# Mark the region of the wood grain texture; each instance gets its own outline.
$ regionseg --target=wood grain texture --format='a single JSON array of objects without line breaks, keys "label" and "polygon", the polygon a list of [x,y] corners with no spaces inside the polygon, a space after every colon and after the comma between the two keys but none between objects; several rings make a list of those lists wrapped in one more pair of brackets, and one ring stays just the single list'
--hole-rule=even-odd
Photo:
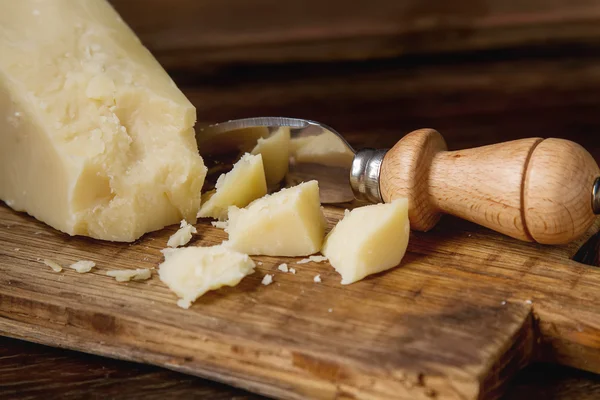
[{"label": "wood grain texture", "polygon": [[593,184],[600,175],[600,170],[594,158],[581,146],[573,142],[561,139],[545,139],[537,138],[523,139],[480,147],[449,152],[441,135],[436,130],[424,129],[409,133],[388,151],[381,166],[380,181],[381,191],[384,201],[389,202],[396,198],[409,197],[409,215],[412,229],[427,231],[436,224],[440,211],[460,217],[518,239],[546,244],[564,244],[576,239],[585,233],[596,220],[591,201]]},{"label": "wood grain texture", "polygon": [[265,398],[244,391],[213,382],[151,366],[103,358],[61,349],[47,347],[12,339],[0,337],[0,398],[8,400],[42,399],[147,399],[186,398],[224,400],[256,400]]},{"label": "wood grain texture", "polygon": [[549,244],[563,243],[585,232],[596,218],[592,209],[591,189],[596,179],[600,177],[600,170],[595,160],[584,148],[574,142],[558,139],[549,139],[541,142],[534,149],[527,167],[523,192],[523,205],[524,215],[529,232],[537,242]]},{"label": "wood grain texture", "polygon": [[[118,283],[105,275],[106,270],[155,266],[162,260],[159,251],[176,227],[149,234],[132,245],[101,242],[63,235],[3,206],[0,210],[0,334],[112,357],[154,364],[224,382],[280,398],[316,398],[351,397],[424,399],[433,398],[497,398],[509,378],[530,361],[539,357],[595,371],[600,370],[600,350],[590,340],[600,334],[599,316],[585,305],[597,301],[600,271],[569,261],[579,244],[562,247],[546,247],[523,243],[450,219],[428,234],[414,234],[402,267],[349,286],[339,285],[339,277],[327,263],[298,266],[296,275],[276,273],[277,264],[294,260],[258,257],[265,264],[238,286],[208,293],[188,311],[177,308],[174,296],[156,277],[146,282]],[[57,275],[37,259],[52,258],[65,264],[85,258],[95,261],[99,268],[86,275],[67,270]],[[211,245],[224,239],[223,232],[202,222],[194,245]],[[343,214],[343,210],[329,207],[327,213],[330,226]],[[259,285],[264,273],[275,273],[275,283],[269,286]],[[321,274],[323,284],[312,282],[315,274]]]},{"label": "wood grain texture", "polygon": [[385,202],[390,202],[396,198],[409,198],[409,218],[412,229],[427,231],[434,227],[441,217],[440,210],[435,203],[431,201],[430,182],[429,178],[434,159],[438,153],[447,150],[447,146],[443,138],[437,131],[430,129],[423,129],[408,134],[387,152],[381,165],[380,178],[380,188],[382,197]]},{"label": "wood grain texture", "polygon": [[[0,397],[7,400],[18,399],[107,399],[119,400],[179,398],[226,400],[265,400],[265,397],[199,378],[151,366],[111,359],[0,337]],[[596,400],[600,394],[600,377],[590,373],[554,365],[536,364],[520,372],[501,400],[574,400]]]},{"label": "wood grain texture", "polygon": [[167,2],[160,0],[110,0],[163,65],[170,69],[181,68],[195,70],[220,64],[273,62],[277,63],[386,58],[407,54],[451,53],[487,49],[526,46],[551,43],[598,43],[600,36],[600,6],[593,0],[530,0],[526,2],[515,0],[469,0],[451,4],[444,1],[423,2],[416,0],[391,1],[387,0],[334,1],[298,0],[275,3],[270,0],[258,0],[251,2],[240,0],[175,0]]}]

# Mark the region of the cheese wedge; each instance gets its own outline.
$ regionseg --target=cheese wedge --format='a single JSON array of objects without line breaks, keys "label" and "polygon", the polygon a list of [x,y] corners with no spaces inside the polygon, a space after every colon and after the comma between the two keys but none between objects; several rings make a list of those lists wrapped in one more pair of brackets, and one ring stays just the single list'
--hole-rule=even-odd
[{"label": "cheese wedge", "polygon": [[317,181],[310,181],[294,187],[285,189],[252,202],[248,207],[243,209],[233,206],[229,208],[229,221],[225,231],[230,235],[226,245],[240,252],[252,255],[291,256],[304,256],[316,253],[320,250],[323,241],[326,222],[319,202],[319,190]]},{"label": "cheese wedge", "polygon": [[217,181],[215,187],[216,191],[208,195],[198,214],[198,217],[209,217],[216,218],[222,221],[227,219],[228,207],[234,205],[240,207],[244,207],[254,200],[263,196],[267,193],[267,187],[262,159],[262,155],[253,155],[246,153],[242,157],[233,167],[231,171],[220,176]]},{"label": "cheese wedge", "polygon": [[275,185],[281,182],[287,174],[289,165],[290,131],[290,127],[281,127],[268,138],[259,138],[257,144],[250,154],[261,154],[262,156],[265,172],[266,181],[269,186]]},{"label": "cheese wedge", "polygon": [[408,199],[398,199],[391,203],[371,205],[357,208],[348,213],[334,228],[327,236],[321,253],[328,258],[330,263],[342,277],[342,284],[350,284],[360,280],[369,275],[383,271],[398,265],[404,256],[408,244],[410,228],[408,216]]},{"label": "cheese wedge", "polygon": [[329,166],[344,166],[351,165],[354,155],[352,151],[339,137],[329,132],[325,132],[318,135],[308,136],[291,139],[290,144],[290,153],[293,158],[299,162],[304,163],[314,163]]},{"label": "cheese wedge", "polygon": [[182,219],[193,222],[200,207],[200,192],[207,171],[198,152],[193,128],[196,118],[195,109],[140,41],[105,0],[55,0],[49,1],[19,0],[0,2],[0,159],[0,198],[15,210],[24,211],[55,228],[72,235],[82,235],[113,241],[133,241],[145,233],[176,223]]},{"label": "cheese wedge", "polygon": [[248,255],[236,252],[221,245],[209,247],[191,247],[161,250],[165,257],[165,261],[159,265],[159,278],[180,298],[177,303],[181,308],[188,308],[198,298],[210,290],[215,290],[223,286],[235,286],[246,276],[254,272],[255,263]]}]

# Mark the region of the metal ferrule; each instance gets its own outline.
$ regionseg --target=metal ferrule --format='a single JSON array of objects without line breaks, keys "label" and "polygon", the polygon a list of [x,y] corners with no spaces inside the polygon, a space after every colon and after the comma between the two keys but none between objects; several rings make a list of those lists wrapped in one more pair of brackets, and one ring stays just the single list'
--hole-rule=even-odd
[{"label": "metal ferrule", "polygon": [[356,199],[373,203],[379,203],[383,202],[380,190],[380,181],[379,181],[381,166],[387,150],[363,149],[356,153],[351,167],[350,178],[350,184]]},{"label": "metal ferrule", "polygon": [[594,183],[592,193],[592,205],[593,211],[596,215],[600,214],[600,178],[597,178]]}]

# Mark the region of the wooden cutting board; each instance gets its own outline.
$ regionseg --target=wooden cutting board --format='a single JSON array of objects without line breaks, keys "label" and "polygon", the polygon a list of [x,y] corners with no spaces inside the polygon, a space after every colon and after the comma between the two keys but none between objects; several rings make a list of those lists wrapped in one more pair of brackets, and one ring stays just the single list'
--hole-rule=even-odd
[{"label": "wooden cutting board", "polygon": [[[298,259],[253,257],[262,264],[236,288],[224,288],[204,295],[187,311],[175,306],[176,298],[155,275],[150,281],[119,283],[104,274],[111,269],[156,267],[162,259],[160,251],[176,227],[149,234],[133,244],[109,243],[62,234],[29,217],[0,205],[0,335],[117,358],[149,363],[191,374],[211,378],[266,395],[287,399],[314,398],[488,399],[498,397],[515,372],[534,360],[551,361],[600,373],[600,270],[569,260],[586,238],[563,247],[549,247],[519,242],[449,217],[430,233],[412,233],[409,250],[400,267],[348,286],[340,286],[340,278],[327,263],[295,265],[297,275],[277,271],[280,262],[294,263]],[[84,259],[94,260],[98,267],[87,275],[68,270],[56,274],[40,261],[46,257],[65,264]],[[222,242],[226,234],[202,221],[191,245],[210,245]],[[325,211],[331,226],[343,215],[343,209],[327,207]],[[264,287],[260,282],[265,273],[274,273],[274,283]],[[312,281],[320,273],[322,283]]]}]

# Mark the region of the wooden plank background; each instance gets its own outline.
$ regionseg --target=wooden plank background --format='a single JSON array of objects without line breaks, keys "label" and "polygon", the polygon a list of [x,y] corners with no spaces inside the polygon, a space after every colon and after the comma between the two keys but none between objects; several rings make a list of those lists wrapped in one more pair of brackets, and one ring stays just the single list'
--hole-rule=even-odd
[{"label": "wooden plank background", "polygon": [[462,52],[554,43],[598,43],[600,35],[600,4],[593,0],[466,0],[462,1],[378,0],[345,1],[341,0],[296,0],[275,2],[271,0],[169,0],[110,0],[166,68],[204,68],[214,64],[349,60],[358,60],[395,57],[400,55]]}]

